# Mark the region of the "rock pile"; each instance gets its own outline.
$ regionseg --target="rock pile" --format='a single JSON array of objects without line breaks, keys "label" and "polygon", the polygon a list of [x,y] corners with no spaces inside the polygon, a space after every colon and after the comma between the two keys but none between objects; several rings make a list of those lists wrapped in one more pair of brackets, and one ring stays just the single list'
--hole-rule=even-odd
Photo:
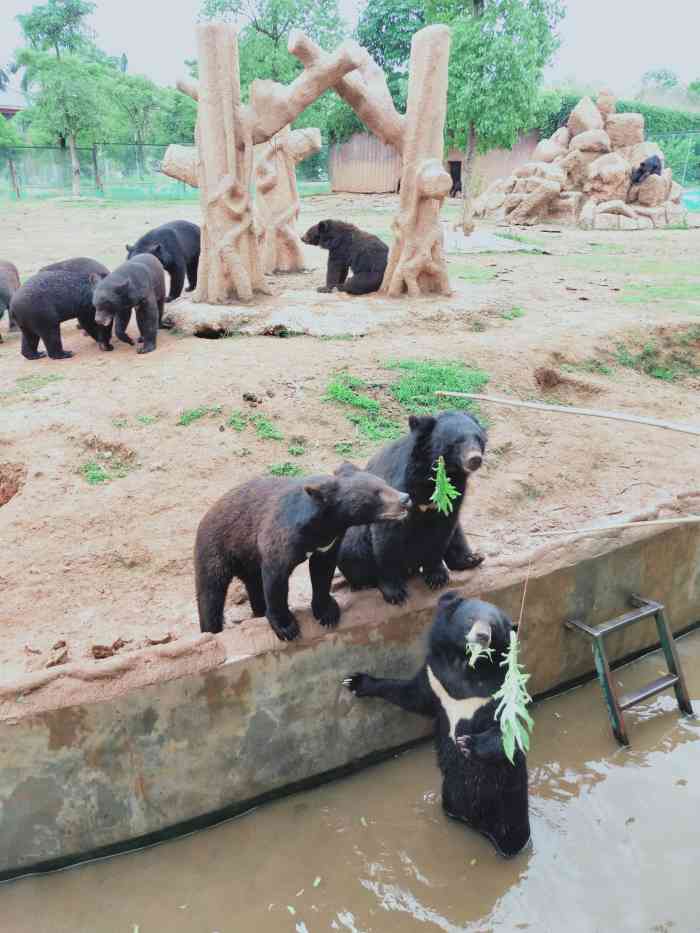
[{"label": "rock pile", "polygon": [[[616,113],[616,100],[610,91],[601,91],[595,104],[590,97],[584,97],[571,113],[567,124],[537,146],[530,161],[519,168],[509,177],[495,181],[475,202],[475,216],[515,224],[529,225],[545,221],[574,224],[586,229],[647,229],[685,222],[686,214],[681,201],[682,189],[672,178],[671,168],[664,168],[664,154],[656,144],[644,141],[644,117],[639,113]],[[658,156],[662,165],[662,175],[652,174],[640,184],[632,184],[630,173],[651,156]]]}]

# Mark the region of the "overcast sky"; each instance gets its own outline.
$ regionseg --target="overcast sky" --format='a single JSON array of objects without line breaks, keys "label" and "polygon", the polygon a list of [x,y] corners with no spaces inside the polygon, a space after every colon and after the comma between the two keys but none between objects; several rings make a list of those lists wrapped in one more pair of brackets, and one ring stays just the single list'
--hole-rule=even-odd
[{"label": "overcast sky", "polygon": [[[582,81],[595,81],[609,86],[619,94],[636,91],[641,75],[651,68],[668,67],[676,71],[684,83],[700,78],[700,2],[696,0],[665,0],[660,5],[646,0],[568,0],[568,13],[562,27],[562,47],[547,77],[562,79],[573,76]],[[160,83],[172,83],[183,70],[183,59],[195,57],[194,26],[201,0],[97,0],[97,10],[91,20],[99,46],[111,54],[127,53],[130,72],[146,74]],[[9,61],[15,48],[22,43],[15,15],[31,10],[32,0],[0,0],[0,64]],[[346,19],[354,20],[364,0],[339,0]]]}]

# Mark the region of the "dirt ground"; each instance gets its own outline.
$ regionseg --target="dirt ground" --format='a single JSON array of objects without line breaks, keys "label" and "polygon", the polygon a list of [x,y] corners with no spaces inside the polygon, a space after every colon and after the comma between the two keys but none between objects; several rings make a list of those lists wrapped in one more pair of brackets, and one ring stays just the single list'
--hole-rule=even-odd
[{"label": "dirt ground", "polygon": [[[697,424],[700,401],[700,229],[624,233],[576,231],[550,227],[514,232],[485,225],[490,232],[518,236],[546,252],[449,256],[454,296],[400,302],[400,310],[365,337],[353,337],[353,319],[371,314],[379,299],[316,294],[324,274],[326,253],[307,246],[308,274],[271,279],[279,302],[329,303],[347,313],[348,331],[326,339],[307,336],[242,336],[212,341],[161,330],[157,352],[143,356],[116,341],[114,353],[104,354],[70,322],[63,325],[64,346],[77,354],[67,361],[26,361],[3,319],[0,349],[0,684],[50,664],[133,650],[154,641],[197,633],[191,554],[196,525],[209,506],[225,491],[272,466],[289,463],[307,473],[331,471],[344,457],[363,464],[379,444],[365,440],[348,418],[351,410],[323,399],[333,373],[343,370],[365,382],[389,419],[404,422],[408,414],[386,389],[397,376],[386,364],[393,360],[456,360],[487,373],[489,394],[614,410]],[[700,438],[616,422],[483,405],[491,436],[485,466],[476,477],[462,516],[467,533],[490,560],[534,546],[539,531],[577,527],[641,510],[651,502],[697,487]],[[197,205],[118,205],[69,201],[4,205],[0,257],[17,263],[23,280],[42,265],[68,256],[89,255],[112,267],[124,259],[124,247],[150,227],[177,217],[198,221]],[[301,228],[331,215],[388,237],[396,198],[319,196],[303,200]],[[231,593],[229,619],[250,615]],[[262,415],[277,431],[257,427],[249,420]],[[306,568],[299,568],[295,592],[303,593]]]}]

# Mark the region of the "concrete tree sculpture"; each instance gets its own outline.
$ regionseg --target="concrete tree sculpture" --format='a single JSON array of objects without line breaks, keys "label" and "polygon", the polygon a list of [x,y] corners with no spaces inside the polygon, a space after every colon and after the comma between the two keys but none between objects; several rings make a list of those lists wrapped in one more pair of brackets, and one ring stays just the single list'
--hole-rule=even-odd
[{"label": "concrete tree sculpture", "polygon": [[287,126],[268,143],[262,144],[256,160],[255,177],[257,198],[256,205],[262,236],[263,265],[265,273],[301,271],[304,267],[302,243],[295,225],[301,209],[296,180],[296,164],[320,151],[322,143],[320,129],[308,128],[290,132]]}]

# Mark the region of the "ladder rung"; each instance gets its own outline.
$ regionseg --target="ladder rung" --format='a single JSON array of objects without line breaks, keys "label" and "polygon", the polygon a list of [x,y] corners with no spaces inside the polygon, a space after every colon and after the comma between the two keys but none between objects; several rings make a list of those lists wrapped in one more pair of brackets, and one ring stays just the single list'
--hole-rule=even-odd
[{"label": "ladder rung", "polygon": [[628,625],[656,614],[664,608],[662,604],[652,601],[645,601],[643,606],[609,621],[597,626],[590,626],[580,620],[572,620],[566,623],[568,627],[577,629],[592,637],[599,637],[621,629]]},{"label": "ladder rung", "polygon": [[651,682],[645,686],[636,691],[631,692],[619,698],[619,706],[623,711],[660,692],[674,686],[679,680],[678,676],[674,674],[668,674]]}]

